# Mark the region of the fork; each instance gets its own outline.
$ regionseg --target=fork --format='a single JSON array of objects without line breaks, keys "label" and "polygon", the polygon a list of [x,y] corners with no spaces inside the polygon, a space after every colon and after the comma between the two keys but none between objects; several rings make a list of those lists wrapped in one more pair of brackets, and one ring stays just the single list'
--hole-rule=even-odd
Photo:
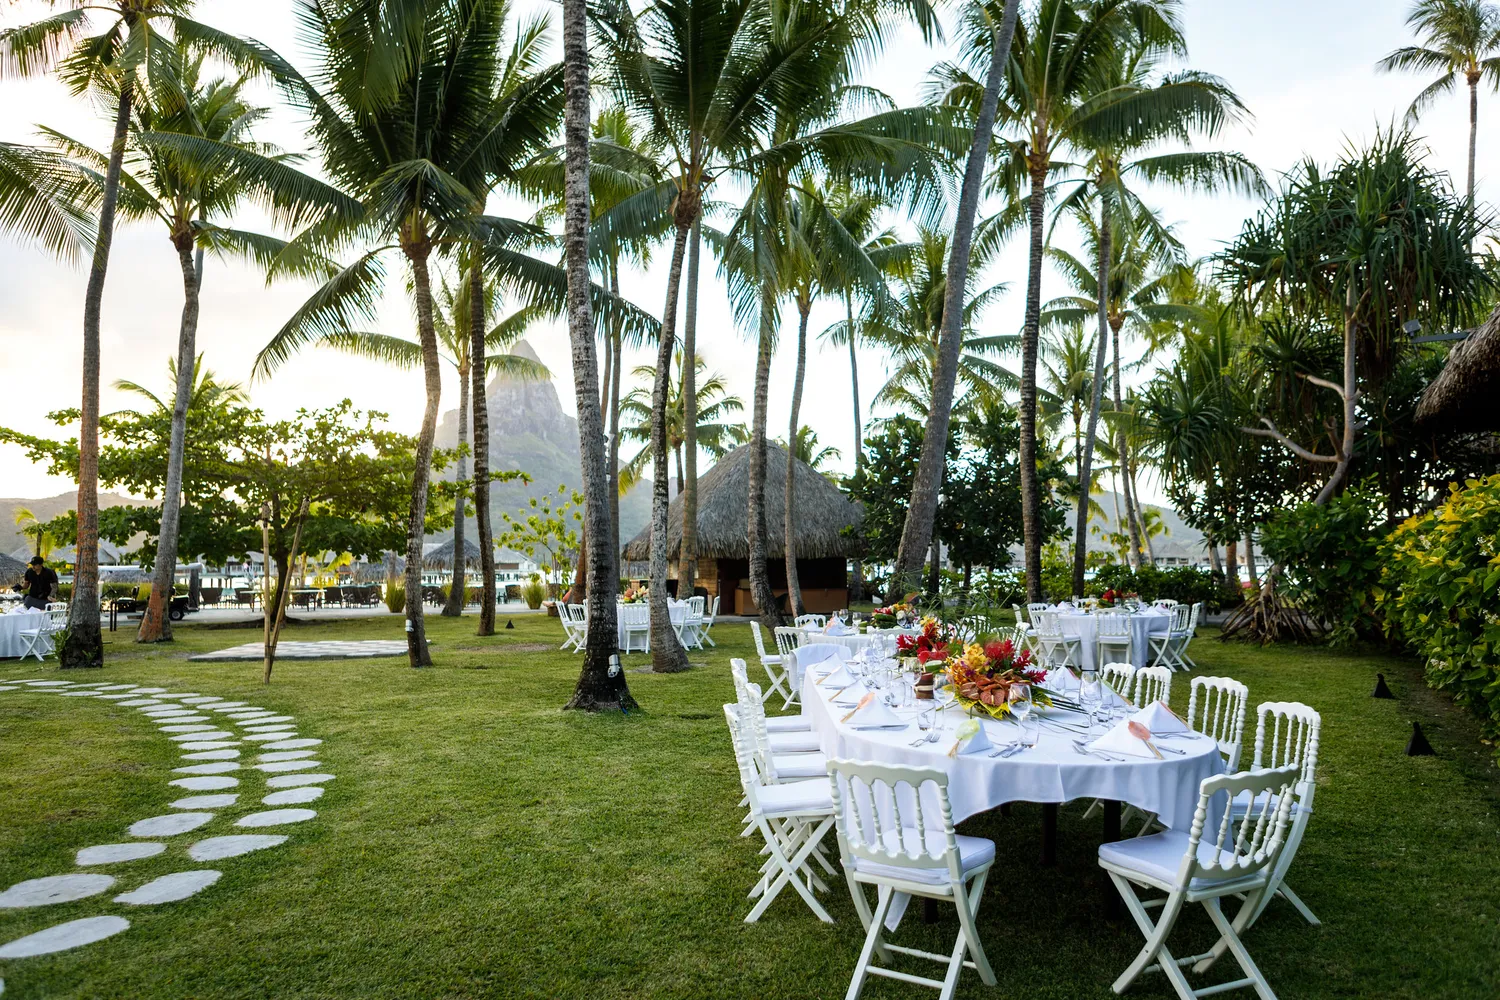
[{"label": "fork", "polygon": [[1119,762],[1121,758],[1096,749],[1088,748],[1082,741],[1076,740],[1072,742],[1075,751],[1084,756],[1097,756],[1105,760],[1112,762]]}]

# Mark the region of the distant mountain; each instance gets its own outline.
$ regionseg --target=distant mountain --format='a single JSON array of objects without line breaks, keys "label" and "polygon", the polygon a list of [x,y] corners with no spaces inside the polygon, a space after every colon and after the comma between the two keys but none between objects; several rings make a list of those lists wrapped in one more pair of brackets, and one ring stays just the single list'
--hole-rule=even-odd
[{"label": "distant mountain", "polygon": [[[492,525],[496,533],[503,530],[502,512],[520,512],[531,498],[551,494],[555,498],[559,484],[581,490],[581,468],[576,418],[564,413],[554,382],[527,381],[500,374],[490,381],[486,390],[490,436],[490,462],[492,471],[518,469],[531,475],[532,483],[508,482],[491,484]],[[650,482],[646,481],[620,498],[621,539],[631,538],[648,522],[650,510]],[[457,446],[458,410],[444,412],[437,431],[437,446],[448,448]],[[515,355],[540,360],[528,342],[520,340],[512,350]],[[474,539],[473,530],[466,530],[466,537]],[[445,474],[451,479],[456,473],[451,469]],[[473,526],[472,512],[467,524]]]},{"label": "distant mountain", "polygon": [[[29,509],[38,520],[46,521],[75,508],[76,492],[67,492],[53,497],[32,499],[20,498],[0,498],[0,551],[18,558],[28,558],[34,551],[32,542],[15,523],[16,512],[22,508]],[[100,509],[123,505],[137,505],[146,502],[138,499],[101,491],[97,497]],[[114,547],[105,542],[101,542],[101,549],[106,558],[111,557],[115,551]]]}]

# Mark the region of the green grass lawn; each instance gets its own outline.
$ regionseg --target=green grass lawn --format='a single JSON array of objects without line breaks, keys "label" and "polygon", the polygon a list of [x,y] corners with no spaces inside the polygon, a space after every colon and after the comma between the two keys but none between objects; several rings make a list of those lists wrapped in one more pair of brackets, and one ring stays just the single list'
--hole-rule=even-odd
[{"label": "green grass lawn", "polygon": [[[215,863],[225,877],[195,898],[158,907],[124,908],[105,895],[69,904],[0,912],[0,943],[71,918],[123,912],[134,926],[111,940],[55,955],[0,963],[6,998],[353,997],[819,998],[843,996],[862,935],[842,884],[828,897],[837,925],[823,926],[787,891],[756,926],[743,925],[758,843],[739,837],[739,791],[720,706],[732,696],[727,659],[752,653],[748,626],[720,624],[718,650],[693,655],[700,668],[679,676],[628,675],[642,714],[593,717],[560,711],[576,678],[578,658],[556,651],[562,632],[556,620],[523,615],[492,640],[473,637],[473,620],[428,619],[437,666],[416,672],[397,659],[281,663],[269,689],[258,684],[259,664],[193,664],[187,654],[255,640],[258,632],[181,627],[171,647],[137,648],[126,630],[110,635],[105,670],[69,679],[131,681],[234,698],[297,716],[299,735],[325,739],[320,758],[337,777],[285,846]],[[1500,995],[1500,804],[1495,767],[1468,720],[1422,686],[1415,666],[1401,659],[1329,650],[1225,647],[1205,636],[1192,649],[1205,671],[1234,675],[1250,685],[1252,700],[1305,700],[1324,715],[1318,809],[1289,880],[1325,923],[1309,929],[1285,902],[1276,902],[1246,940],[1280,997],[1488,998]],[[77,848],[121,841],[130,822],[169,811],[173,747],[139,712],[90,699],[0,692],[0,889],[25,879],[71,871]],[[1134,925],[1105,908],[1111,888],[1094,861],[1100,828],[1079,803],[1063,809],[1058,867],[1038,868],[1040,810],[1031,804],[969,820],[963,831],[997,839],[1002,853],[979,916],[1001,982],[991,990],[966,971],[962,997],[1101,998],[1142,942]],[[259,781],[246,780],[241,802],[158,857],[112,867],[122,888],[189,866],[181,843],[230,831],[233,817],[258,809]],[[290,639],[399,638],[402,621],[397,616],[289,628]],[[898,941],[945,952],[957,925],[948,907],[934,926],[909,918]],[[1183,919],[1174,950],[1186,955],[1211,943],[1202,910]],[[1403,752],[1413,718],[1422,721],[1439,755],[1409,759]],[[866,997],[930,997],[922,988],[875,980]],[[54,667],[4,661],[0,679],[60,675]],[[1400,700],[1369,699],[1376,669],[1385,671]],[[1146,977],[1130,996],[1170,997],[1161,977]],[[1178,674],[1173,700],[1186,707],[1187,679]],[[1227,958],[1208,978],[1232,978]]]}]

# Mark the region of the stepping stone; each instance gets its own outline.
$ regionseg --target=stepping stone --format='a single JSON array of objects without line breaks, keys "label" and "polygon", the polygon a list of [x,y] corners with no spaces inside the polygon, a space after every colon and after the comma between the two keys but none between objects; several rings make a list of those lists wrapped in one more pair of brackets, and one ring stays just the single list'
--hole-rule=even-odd
[{"label": "stepping stone", "polygon": [[203,705],[207,705],[224,701],[225,700],[215,696],[198,695],[200,696],[186,697],[181,699],[185,704]]},{"label": "stepping stone", "polygon": [[100,688],[104,691],[127,691],[133,689],[135,685],[125,684],[107,684]]},{"label": "stepping stone", "polygon": [[0,692],[11,691],[21,689],[16,685],[0,685]]},{"label": "stepping stone", "polygon": [[297,751],[283,751],[271,753],[262,753],[256,759],[260,762],[270,762],[303,759],[315,756],[316,751],[308,750],[299,750]]},{"label": "stepping stone", "polygon": [[[149,698],[134,698],[131,700],[123,700],[117,703],[126,707],[138,707],[159,706],[165,704],[157,699]],[[133,691],[129,693],[135,695],[139,693]]]},{"label": "stepping stone", "polygon": [[170,785],[192,791],[205,791],[236,787],[239,783],[238,779],[221,776],[200,776],[176,779],[169,781]]},{"label": "stepping stone", "polygon": [[193,895],[218,881],[222,873],[215,870],[195,870],[174,873],[160,877],[132,891],[114,897],[114,902],[136,905],[148,905],[179,901]]},{"label": "stepping stone", "polygon": [[129,928],[129,921],[119,916],[97,916],[70,921],[15,940],[0,947],[0,959],[24,958],[76,948],[108,938]]},{"label": "stepping stone", "polygon": [[190,715],[176,715],[163,719],[157,721],[175,724],[210,722],[209,717],[197,714]]},{"label": "stepping stone", "polygon": [[291,750],[317,746],[321,745],[323,741],[319,739],[309,738],[300,738],[268,743],[264,744],[264,748],[268,750]]},{"label": "stepping stone", "polygon": [[49,876],[20,882],[0,894],[0,909],[11,908],[26,908],[73,901],[86,898],[104,892],[116,882],[113,876],[97,873],[72,873],[63,875]]},{"label": "stepping stone", "polygon": [[[246,718],[254,716],[270,716],[276,713],[271,710],[260,708],[247,708],[249,707],[229,710],[223,710],[223,713],[233,718]],[[219,707],[214,707],[214,711],[221,711]]]},{"label": "stepping stone", "polygon": [[269,773],[301,770],[321,766],[321,761],[311,760],[294,760],[292,761],[282,761],[252,765],[258,770]]},{"label": "stepping stone", "polygon": [[215,727],[211,725],[197,724],[173,724],[160,727],[161,731],[166,733],[187,734],[199,734],[208,731],[212,731]]},{"label": "stepping stone", "polygon": [[286,774],[274,776],[266,780],[267,786],[273,788],[285,788],[321,784],[334,779],[336,775],[324,773],[305,774]]},{"label": "stepping stone", "polygon": [[131,697],[128,693],[121,692],[119,693],[102,693],[98,696],[104,700],[119,700]]},{"label": "stepping stone", "polygon": [[143,837],[172,836],[191,831],[211,821],[214,817],[214,813],[202,812],[179,812],[141,820],[131,825],[127,832],[132,836]]},{"label": "stepping stone", "polygon": [[180,700],[184,700],[191,697],[196,697],[198,696],[196,692],[185,692],[181,693],[166,693],[161,695],[159,697]]},{"label": "stepping stone", "polygon": [[195,775],[209,775],[223,773],[240,769],[240,764],[230,761],[222,761],[174,768],[172,773]]},{"label": "stepping stone", "polygon": [[193,859],[199,861],[209,861],[238,856],[258,850],[280,845],[289,838],[285,835],[253,835],[241,834],[209,838],[195,843],[189,847],[188,852]]},{"label": "stepping stone", "polygon": [[[232,739],[234,734],[220,730],[214,730],[210,727],[197,726],[192,731],[171,735],[169,739],[178,742],[209,740],[219,740]],[[206,727],[209,732],[203,732]]]},{"label": "stepping stone", "polygon": [[242,738],[247,741],[266,743],[281,741],[296,737],[296,730],[290,729],[271,732],[246,733]]},{"label": "stepping stone", "polygon": [[180,749],[197,751],[202,750],[215,750],[241,746],[238,741],[207,741],[205,742],[182,742],[177,744]]},{"label": "stepping stone", "polygon": [[168,804],[173,808],[191,810],[216,809],[235,805],[239,795],[231,793],[193,796],[182,798]]},{"label": "stepping stone", "polygon": [[249,814],[236,821],[236,827],[255,828],[304,822],[315,818],[317,814],[315,810],[292,808],[288,809],[276,809]]},{"label": "stepping stone", "polygon": [[315,786],[306,786],[270,793],[261,800],[263,804],[274,806],[298,804],[314,801],[322,796],[325,790],[321,787]]},{"label": "stepping stone", "polygon": [[94,690],[69,690],[60,692],[61,696],[76,697],[96,697],[100,696],[101,692]]},{"label": "stepping stone", "polygon": [[107,682],[90,682],[92,683],[78,684],[77,687],[84,688],[95,688],[102,689],[107,686]]},{"label": "stepping stone", "polygon": [[60,680],[28,680],[20,683],[27,683],[36,687],[68,687],[75,686],[75,682]]},{"label": "stepping stone", "polygon": [[154,719],[166,720],[178,717],[185,717],[204,718],[201,714],[192,709],[182,708],[172,708],[168,709],[146,709],[142,713]]},{"label": "stepping stone", "polygon": [[295,720],[292,716],[283,715],[251,720],[244,720],[236,723],[245,728],[257,731],[264,730],[268,731],[272,728],[276,728],[271,724],[289,724]]},{"label": "stepping stone", "polygon": [[133,693],[140,694],[160,694],[165,693],[168,689],[157,687],[136,687],[131,689]]},{"label": "stepping stone", "polygon": [[240,756],[240,751],[236,749],[212,749],[204,751],[184,754],[182,759],[198,761],[233,760]]},{"label": "stepping stone", "polygon": [[245,707],[249,703],[241,702],[224,702],[214,704],[208,707],[215,711],[224,711],[236,708]]},{"label": "stepping stone", "polygon": [[99,845],[78,850],[76,857],[76,864],[82,867],[136,860],[160,854],[165,850],[166,845],[159,842],[146,842]]}]

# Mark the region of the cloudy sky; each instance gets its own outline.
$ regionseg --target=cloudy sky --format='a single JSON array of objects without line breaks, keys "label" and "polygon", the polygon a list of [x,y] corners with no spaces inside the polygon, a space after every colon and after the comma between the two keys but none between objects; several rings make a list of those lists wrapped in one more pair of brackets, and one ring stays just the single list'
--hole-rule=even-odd
[{"label": "cloudy sky", "polygon": [[[1263,0],[1257,3],[1186,0],[1187,65],[1223,76],[1238,92],[1255,118],[1204,146],[1245,152],[1273,179],[1306,154],[1329,161],[1347,144],[1367,142],[1376,128],[1398,120],[1424,80],[1378,74],[1373,63],[1407,40],[1405,0]],[[51,261],[39,252],[0,240],[0,425],[32,433],[51,434],[47,411],[78,405],[84,270]],[[103,380],[129,379],[166,390],[166,363],[174,354],[182,291],[174,252],[159,226],[139,223],[119,230],[104,295]],[[199,345],[208,365],[224,378],[247,381],[255,354],[310,292],[310,286],[288,283],[269,287],[250,267],[210,259],[203,290]],[[252,400],[275,417],[349,397],[359,406],[387,411],[395,426],[415,432],[422,407],[421,376],[311,350],[265,381],[251,384]],[[104,147],[109,124],[53,81],[4,79],[0,81],[0,140],[34,141],[36,124],[45,124]],[[809,357],[810,379],[801,414],[823,440],[853,454],[847,351],[812,344]],[[755,354],[750,338],[731,321],[722,284],[714,277],[700,297],[699,349],[749,407]],[[253,35],[310,69],[311,58],[299,43],[291,0],[200,0],[197,17],[224,30]],[[1153,198],[1195,254],[1209,254],[1233,237],[1256,205],[1234,198],[1189,197],[1162,191]],[[897,39],[866,80],[910,104],[928,67],[950,53],[946,45],[928,49],[915,34]],[[1462,181],[1467,138],[1466,102],[1457,95],[1434,108],[1419,126],[1437,165]],[[14,447],[0,445],[0,497],[39,497],[69,490],[73,484],[35,467]],[[1010,283],[1011,291],[983,320],[993,333],[1019,329],[1025,282],[1025,255],[1012,247],[986,278]],[[542,323],[528,338],[559,378],[565,408],[572,409],[568,341],[561,323]],[[784,435],[794,354],[783,345],[773,365],[770,420],[773,432]],[[1478,157],[1480,198],[1493,193],[1485,168],[1495,144],[1496,96],[1483,94]],[[659,312],[664,294],[664,267],[629,276],[623,291],[642,306]],[[294,150],[306,150],[295,114],[281,109],[256,136]],[[383,313],[382,330],[410,336],[414,325],[397,275]],[[858,360],[864,404],[886,373],[883,356],[868,350]],[[0,24],[11,26],[46,13],[46,4],[23,0],[0,8]],[[838,318],[833,307],[815,311],[810,329],[820,331]],[[443,409],[456,405],[456,379],[446,371]],[[123,394],[106,387],[104,411],[127,404]],[[1048,275],[1044,298],[1066,291],[1055,275]],[[558,18],[557,5],[518,0],[522,9],[536,5]],[[251,211],[236,222],[245,229],[262,224]]]}]

